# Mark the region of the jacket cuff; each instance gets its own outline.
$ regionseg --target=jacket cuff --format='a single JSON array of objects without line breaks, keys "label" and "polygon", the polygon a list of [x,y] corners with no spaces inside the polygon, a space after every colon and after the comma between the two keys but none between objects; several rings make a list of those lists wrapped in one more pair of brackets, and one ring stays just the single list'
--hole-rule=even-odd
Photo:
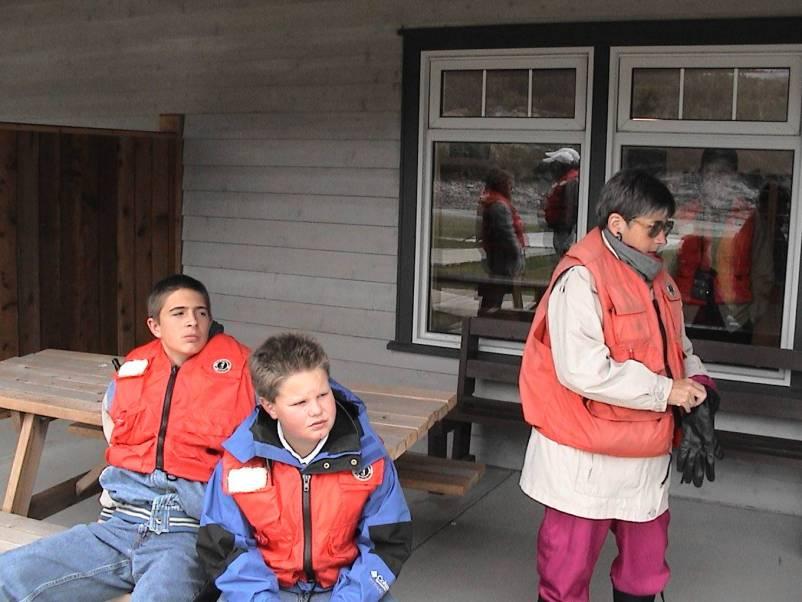
[{"label": "jacket cuff", "polygon": [[689,377],[696,382],[717,392],[717,387],[715,381],[709,376],[705,374],[698,374]]},{"label": "jacket cuff", "polygon": [[673,384],[672,379],[661,375],[657,375],[657,380],[654,391],[654,395],[656,402],[654,411],[661,412],[666,410],[668,406],[668,400]]}]

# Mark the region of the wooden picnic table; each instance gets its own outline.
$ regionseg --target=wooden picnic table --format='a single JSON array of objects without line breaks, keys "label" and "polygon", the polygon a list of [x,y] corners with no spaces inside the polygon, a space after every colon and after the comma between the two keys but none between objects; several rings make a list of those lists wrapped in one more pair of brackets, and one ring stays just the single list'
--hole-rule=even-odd
[{"label": "wooden picnic table", "polygon": [[[48,349],[36,353],[0,361],[0,411],[9,410],[17,422],[19,433],[17,445],[2,506],[3,511],[38,518],[44,518],[97,492],[96,479],[99,467],[82,473],[37,494],[33,490],[45,443],[49,421],[60,418],[90,429],[101,430],[101,399],[113,375],[112,356],[61,350]],[[351,389],[366,403],[370,420],[392,457],[397,459],[455,406],[456,398],[449,392],[402,387],[367,385],[351,385]]]}]

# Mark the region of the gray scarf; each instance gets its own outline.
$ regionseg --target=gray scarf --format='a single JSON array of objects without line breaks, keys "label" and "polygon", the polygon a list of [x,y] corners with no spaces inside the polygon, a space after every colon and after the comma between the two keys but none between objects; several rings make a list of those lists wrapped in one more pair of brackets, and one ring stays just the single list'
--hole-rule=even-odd
[{"label": "gray scarf", "polygon": [[643,253],[619,240],[607,227],[602,230],[605,239],[610,245],[620,259],[634,270],[650,285],[663,268],[662,262],[654,256]]}]

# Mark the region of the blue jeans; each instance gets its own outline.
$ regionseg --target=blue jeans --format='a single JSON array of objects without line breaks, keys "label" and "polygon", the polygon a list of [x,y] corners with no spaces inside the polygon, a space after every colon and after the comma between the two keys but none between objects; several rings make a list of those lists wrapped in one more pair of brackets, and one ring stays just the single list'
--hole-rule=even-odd
[{"label": "blue jeans", "polygon": [[205,576],[195,550],[196,534],[191,532],[172,532],[155,534],[144,525],[132,524],[115,517],[106,522],[75,526],[69,530],[0,555],[0,602],[38,602],[71,600],[104,601],[131,591],[134,602],[150,602],[156,600],[191,601],[204,584]]}]

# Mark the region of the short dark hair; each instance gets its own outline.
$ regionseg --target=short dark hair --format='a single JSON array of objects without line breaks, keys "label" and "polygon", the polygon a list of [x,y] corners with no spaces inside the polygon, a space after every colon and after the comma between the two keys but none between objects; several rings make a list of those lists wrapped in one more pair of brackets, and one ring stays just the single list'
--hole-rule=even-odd
[{"label": "short dark hair", "polygon": [[485,179],[485,186],[486,188],[500,193],[509,199],[511,195],[514,179],[511,173],[500,168],[496,167],[490,169]]},{"label": "short dark hair", "polygon": [[147,305],[148,317],[158,321],[161,310],[167,297],[172,293],[178,290],[187,289],[194,291],[202,295],[207,309],[211,316],[211,307],[209,294],[203,283],[196,279],[183,274],[173,274],[157,282],[153,287],[147,301]]},{"label": "short dark hair", "polygon": [[281,386],[288,377],[300,372],[322,369],[329,375],[330,367],[328,357],[319,342],[311,337],[300,333],[289,332],[269,337],[263,344],[251,353],[249,363],[252,381],[257,394],[271,403],[275,401]]},{"label": "short dark hair", "polygon": [[701,171],[708,165],[712,163],[717,163],[724,164],[727,168],[733,172],[738,172],[738,155],[736,149],[724,148],[705,148],[702,154],[700,165]]},{"label": "short dark hair", "polygon": [[606,182],[601,191],[597,208],[598,226],[603,229],[607,224],[609,216],[614,213],[618,213],[628,221],[634,218],[656,212],[665,212],[669,217],[673,216],[676,207],[674,197],[665,185],[658,179],[645,171],[637,169],[625,169],[615,174]]}]

